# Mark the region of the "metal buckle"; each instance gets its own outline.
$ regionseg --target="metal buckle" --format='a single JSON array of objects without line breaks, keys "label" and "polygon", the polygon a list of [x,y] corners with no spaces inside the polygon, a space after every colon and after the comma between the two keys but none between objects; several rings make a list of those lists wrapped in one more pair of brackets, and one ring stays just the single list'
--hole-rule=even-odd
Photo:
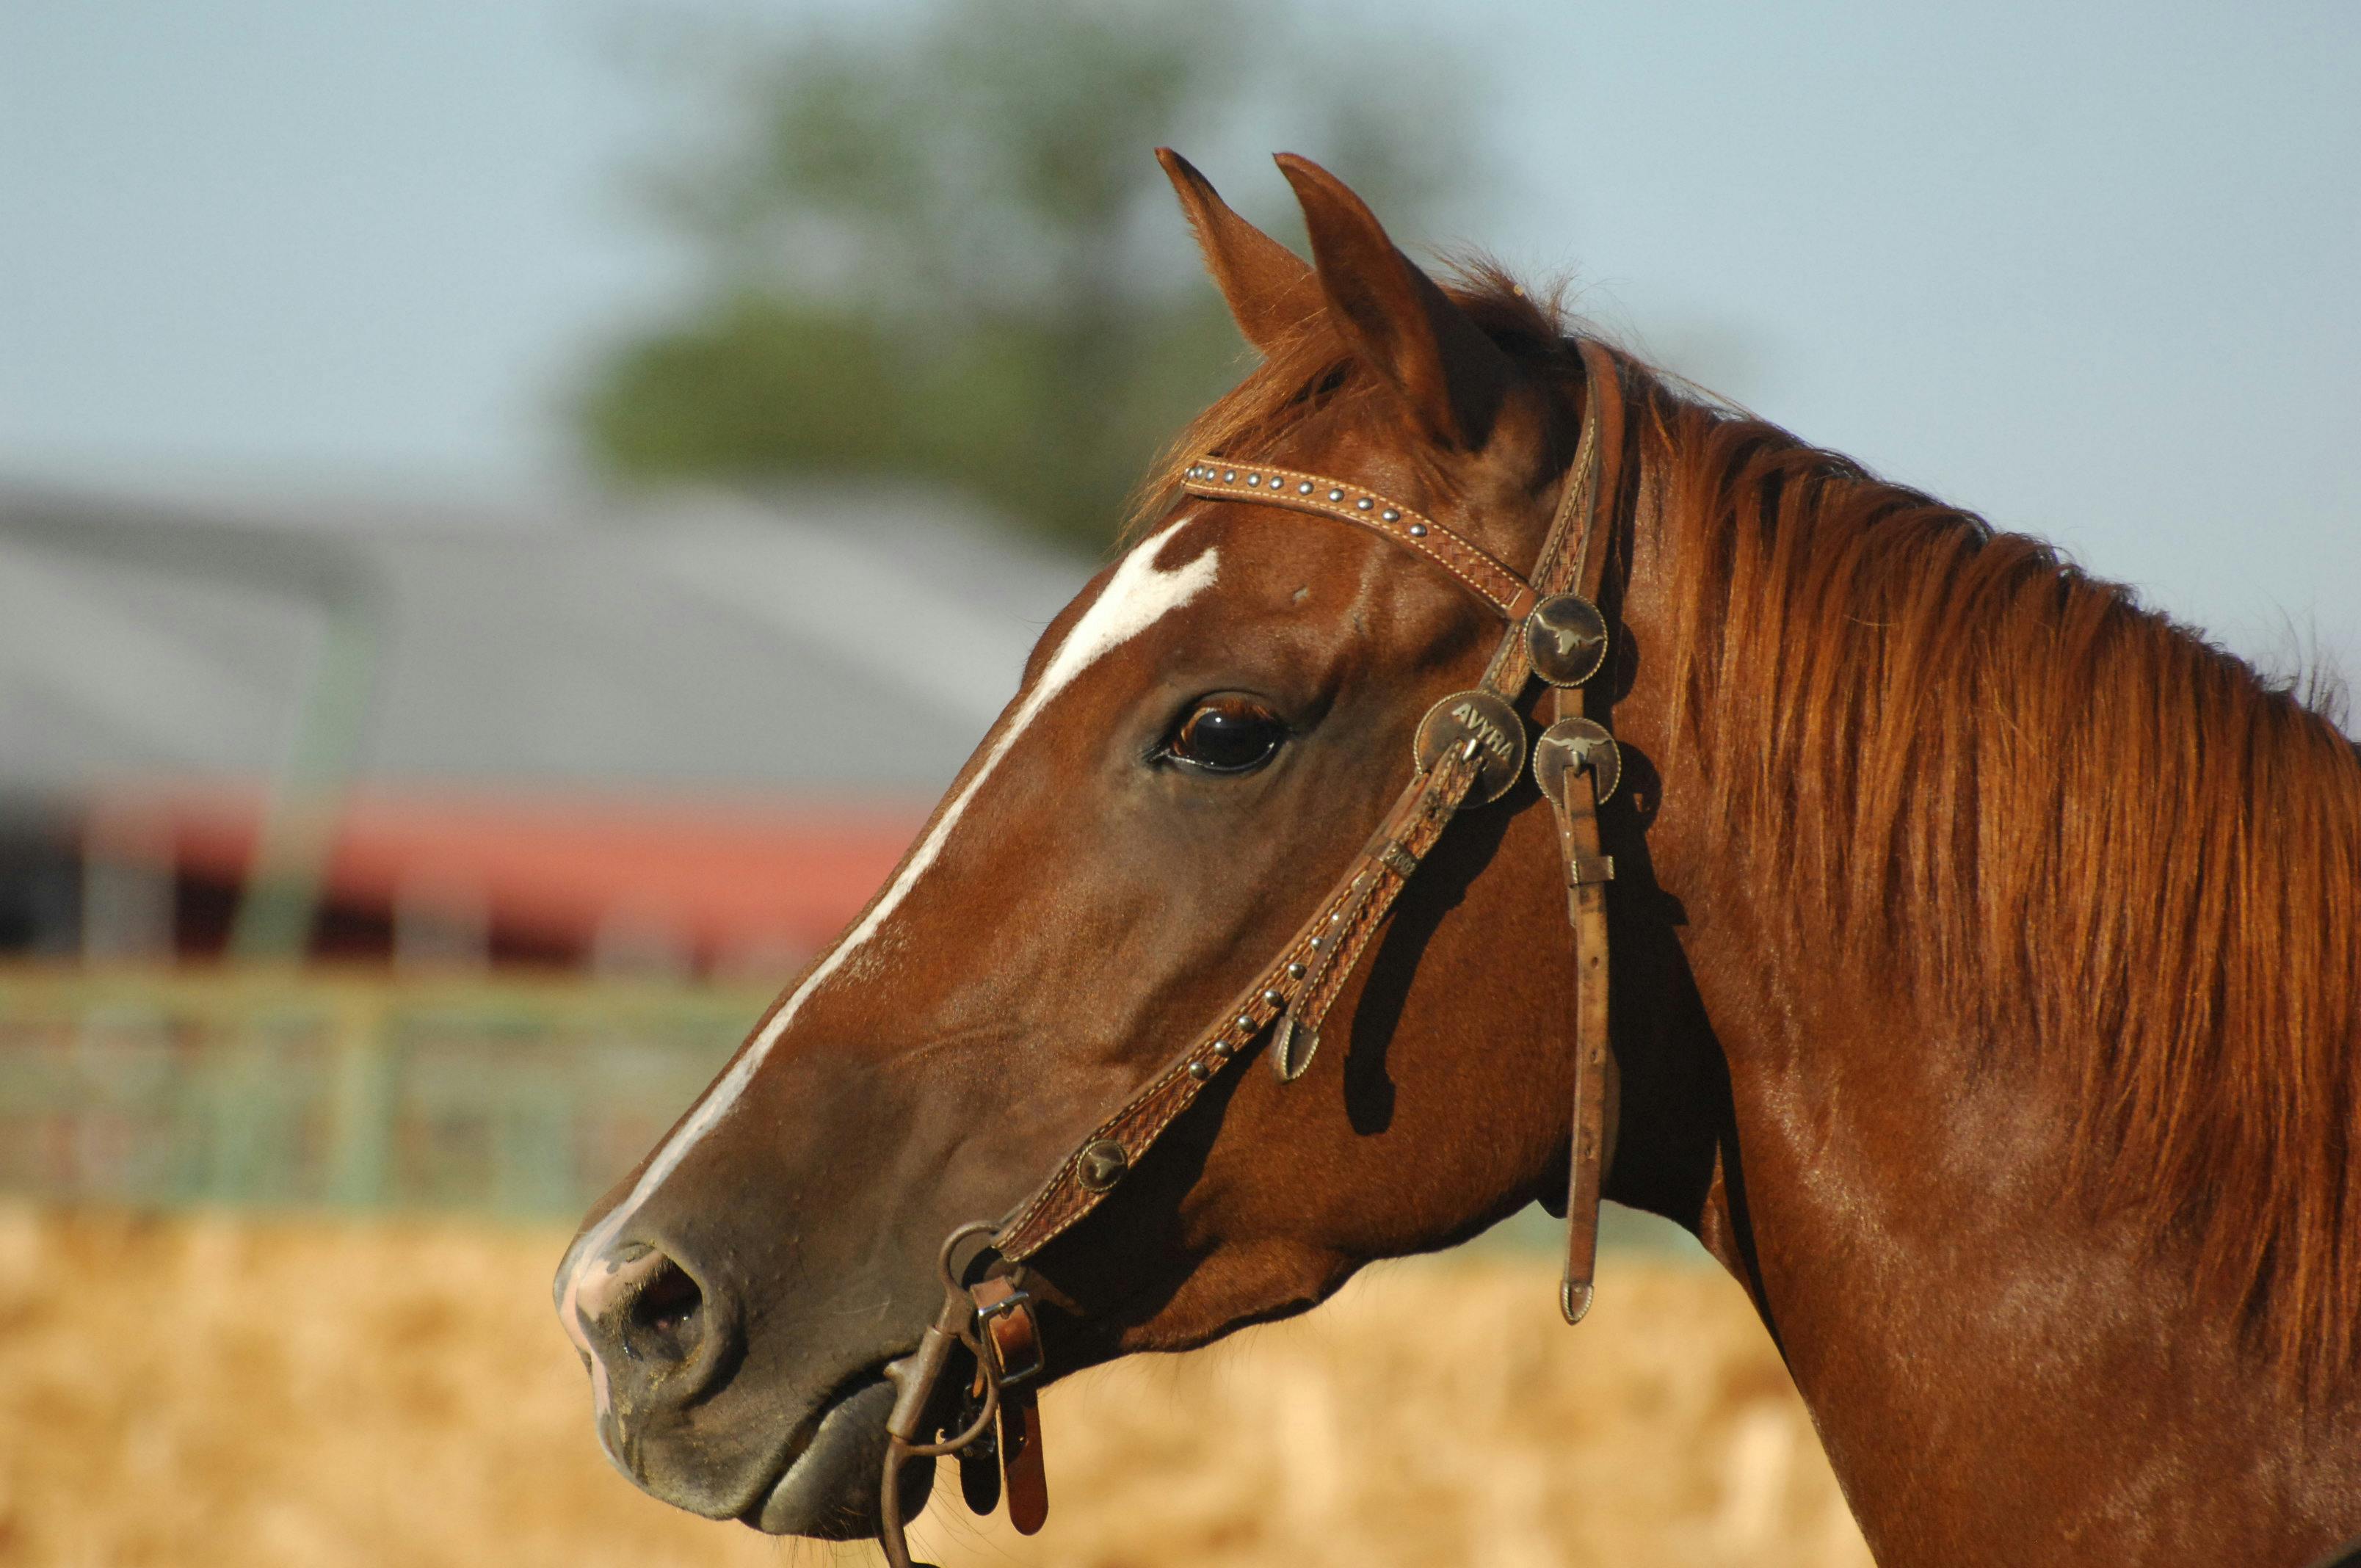
[{"label": "metal buckle", "polygon": [[990,1345],[1002,1388],[1019,1384],[1042,1373],[1047,1356],[1037,1327],[1030,1336],[1034,1349],[1029,1365],[1012,1369],[1005,1363],[1000,1340],[991,1332],[992,1320],[1031,1308],[1033,1298],[1022,1289],[1013,1289],[1008,1296],[989,1304],[978,1304],[975,1309],[975,1327],[980,1342]]}]

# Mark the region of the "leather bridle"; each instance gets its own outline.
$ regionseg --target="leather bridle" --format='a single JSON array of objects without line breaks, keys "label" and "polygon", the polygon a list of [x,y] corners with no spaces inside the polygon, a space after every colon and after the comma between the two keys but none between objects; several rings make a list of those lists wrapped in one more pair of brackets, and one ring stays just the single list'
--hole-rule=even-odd
[{"label": "leather bridle", "polygon": [[[1496,800],[1519,779],[1527,762],[1527,728],[1519,705],[1536,676],[1552,689],[1553,720],[1531,747],[1531,767],[1559,828],[1576,961],[1574,1087],[1562,1313],[1578,1322],[1591,1303],[1609,1096],[1607,886],[1615,868],[1601,851],[1597,810],[1619,784],[1621,755],[1606,726],[1583,713],[1580,688],[1604,667],[1609,634],[1597,603],[1620,485],[1625,415],[1619,366],[1603,345],[1578,342],[1586,385],[1583,427],[1561,499],[1529,578],[1521,577],[1470,539],[1367,488],[1308,473],[1204,456],[1185,466],[1179,488],[1194,498],[1278,506],[1343,521],[1378,533],[1435,563],[1508,624],[1479,685],[1436,702],[1418,727],[1415,774],[1355,861],[1290,942],[1203,1036],[1090,1134],[1005,1222],[965,1224],[946,1239],[940,1256],[945,1304],[914,1353],[885,1369],[895,1388],[881,1486],[881,1543],[893,1568],[912,1568],[899,1509],[899,1473],[912,1458],[958,1454],[969,1505],[988,1514],[1005,1483],[1012,1523],[1029,1535],[1047,1517],[1036,1388],[1043,1365],[1041,1340],[1020,1268],[965,1284],[958,1255],[972,1236],[989,1234],[988,1252],[1018,1266],[1094,1209],[1211,1081],[1270,1029],[1270,1059],[1283,1081],[1301,1077],[1316,1052],[1326,1016],[1397,898],[1458,810]],[[928,1431],[928,1412],[955,1346],[965,1346],[975,1365],[965,1400],[949,1426]]]}]

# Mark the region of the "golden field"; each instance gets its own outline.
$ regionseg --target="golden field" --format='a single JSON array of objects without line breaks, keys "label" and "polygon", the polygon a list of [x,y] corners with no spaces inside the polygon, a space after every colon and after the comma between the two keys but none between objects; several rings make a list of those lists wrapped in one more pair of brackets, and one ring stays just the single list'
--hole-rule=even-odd
[{"label": "golden field", "polygon": [[[0,1207],[0,1564],[329,1568],[492,1563],[579,1568],[876,1563],[874,1547],[781,1542],[676,1513],[640,1495],[605,1464],[589,1432],[586,1381],[549,1313],[546,1285],[563,1234],[464,1223],[129,1217]],[[1705,1564],[1850,1568],[1869,1562],[1779,1362],[1736,1287],[1710,1268],[1632,1252],[1609,1255],[1592,1321],[1572,1331],[1555,1321],[1554,1262],[1543,1255],[1467,1254],[1378,1268],[1305,1321],[1252,1331],[1193,1357],[1142,1359],[1080,1376],[1044,1396],[1051,1522],[1029,1541],[961,1512],[948,1475],[913,1543],[947,1568],[1480,1564],[1484,1568]]]}]

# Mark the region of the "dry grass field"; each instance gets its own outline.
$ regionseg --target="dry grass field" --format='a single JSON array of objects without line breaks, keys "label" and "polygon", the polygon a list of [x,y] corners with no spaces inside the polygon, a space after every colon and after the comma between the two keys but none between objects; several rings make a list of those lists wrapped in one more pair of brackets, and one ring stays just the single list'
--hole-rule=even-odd
[{"label": "dry grass field", "polygon": [[[635,1493],[596,1453],[584,1381],[548,1310],[546,1283],[562,1235],[456,1223],[129,1218],[0,1207],[0,1563],[246,1568],[512,1564],[575,1568],[875,1563],[874,1548],[782,1543],[675,1513]],[[1572,1332],[1554,1321],[1553,1264],[1543,1256],[1467,1256],[1383,1267],[1304,1321],[1255,1331],[1197,1356],[1126,1364],[1072,1379],[1045,1397],[1052,1519],[1033,1541],[966,1518],[947,1484],[913,1540],[947,1568],[1159,1568],[1212,1564],[1747,1565],[1847,1568],[1868,1562],[1778,1361],[1731,1283],[1692,1264],[1610,1255],[1593,1321]]]}]

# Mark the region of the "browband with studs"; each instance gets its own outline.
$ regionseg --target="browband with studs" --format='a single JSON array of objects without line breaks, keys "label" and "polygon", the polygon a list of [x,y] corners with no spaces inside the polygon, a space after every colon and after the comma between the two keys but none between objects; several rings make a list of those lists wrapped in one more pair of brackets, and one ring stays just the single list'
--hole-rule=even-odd
[{"label": "browband with studs", "polygon": [[1516,573],[1473,542],[1416,511],[1365,488],[1314,475],[1265,466],[1242,466],[1202,457],[1183,468],[1180,488],[1186,493],[1206,499],[1254,502],[1323,515],[1360,526],[1424,555],[1444,569],[1506,620],[1516,621],[1532,610],[1535,590]]}]

